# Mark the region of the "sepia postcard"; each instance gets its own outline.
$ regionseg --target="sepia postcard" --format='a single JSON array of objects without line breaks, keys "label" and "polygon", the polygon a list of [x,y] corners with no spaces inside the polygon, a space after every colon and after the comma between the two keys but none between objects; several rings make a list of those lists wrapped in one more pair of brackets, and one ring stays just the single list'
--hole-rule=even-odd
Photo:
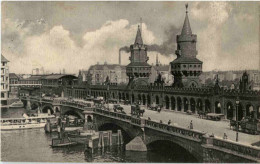
[{"label": "sepia postcard", "polygon": [[1,115],[0,120],[1,148],[1,163],[11,162],[84,163],[88,162],[99,163],[243,163],[260,163],[260,52],[259,34],[260,26],[260,2],[231,1],[81,1],[1,1]]}]

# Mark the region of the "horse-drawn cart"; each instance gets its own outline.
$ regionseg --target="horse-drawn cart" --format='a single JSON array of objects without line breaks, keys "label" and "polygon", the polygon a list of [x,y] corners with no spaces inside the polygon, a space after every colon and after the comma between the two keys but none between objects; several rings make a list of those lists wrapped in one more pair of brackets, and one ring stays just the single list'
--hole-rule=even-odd
[{"label": "horse-drawn cart", "polygon": [[114,105],[113,108],[114,112],[120,111],[121,112],[125,111],[124,110],[123,107],[122,107],[118,104]]},{"label": "horse-drawn cart", "polygon": [[145,111],[145,109],[140,109],[140,106],[138,105],[131,105],[131,115],[135,115],[139,117],[142,116],[143,116],[143,114]]},{"label": "horse-drawn cart", "polygon": [[224,117],[224,114],[211,113],[207,113],[209,114],[206,114],[206,118],[210,120],[219,121]]}]

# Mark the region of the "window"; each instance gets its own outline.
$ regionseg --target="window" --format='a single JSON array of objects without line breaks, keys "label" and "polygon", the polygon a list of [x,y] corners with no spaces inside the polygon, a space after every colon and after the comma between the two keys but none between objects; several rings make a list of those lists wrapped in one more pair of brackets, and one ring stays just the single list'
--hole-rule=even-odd
[{"label": "window", "polygon": [[183,65],[184,68],[186,68],[186,65]]},{"label": "window", "polygon": [[200,65],[197,66],[200,67]]},{"label": "window", "polygon": [[192,67],[192,65],[189,66]]},{"label": "window", "polygon": [[196,68],[196,65],[193,66]]}]

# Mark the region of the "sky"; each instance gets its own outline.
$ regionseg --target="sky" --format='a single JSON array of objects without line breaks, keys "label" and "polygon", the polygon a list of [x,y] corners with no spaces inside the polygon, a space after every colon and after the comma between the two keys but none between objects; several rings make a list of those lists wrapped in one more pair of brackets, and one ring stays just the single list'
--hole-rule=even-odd
[{"label": "sky", "polygon": [[[148,51],[149,64],[155,63],[157,53],[161,64],[168,64],[176,58],[175,52],[176,48],[176,35],[180,34],[183,24],[185,16],[185,2],[90,2],[71,2],[67,1],[63,2],[54,2],[48,1],[38,2],[11,2],[3,1],[1,7],[1,44],[2,54],[10,61],[9,66],[10,72],[19,73],[31,73],[33,68],[44,67],[44,70],[53,73],[59,73],[61,69],[65,69],[67,73],[71,73],[78,74],[80,69],[87,70],[91,65],[99,63],[118,64],[118,59],[119,49],[125,46],[129,46],[134,43],[136,32],[142,17],[142,36],[145,44],[150,45],[157,45],[163,48],[159,51]],[[259,2],[216,2],[189,2],[188,12],[192,32],[197,35],[197,47],[198,53],[197,58],[203,61],[203,71],[220,70],[235,70],[258,69],[260,61],[259,48]],[[122,64],[126,65],[129,64],[129,58],[130,54],[126,52],[122,52]]]}]

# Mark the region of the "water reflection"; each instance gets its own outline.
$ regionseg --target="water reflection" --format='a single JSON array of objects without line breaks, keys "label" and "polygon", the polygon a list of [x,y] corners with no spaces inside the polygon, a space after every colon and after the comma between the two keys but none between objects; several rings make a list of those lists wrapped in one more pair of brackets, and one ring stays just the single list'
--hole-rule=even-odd
[{"label": "water reflection", "polygon": [[[140,163],[151,162],[195,162],[191,158],[187,158],[186,152],[179,148],[175,146],[173,147],[168,144],[164,145],[159,142],[153,145],[157,148],[166,148],[164,149],[154,149],[154,151],[140,152],[126,151],[124,146],[115,146],[107,147],[103,149],[95,149],[93,154],[85,150],[85,146],[81,145],[71,146],[63,148],[50,148],[51,141],[53,137],[57,137],[57,133],[49,134],[45,133],[43,129],[30,129],[26,130],[2,131],[1,134],[1,161],[18,162],[110,162],[136,162]],[[23,109],[15,111],[13,110],[4,112],[4,116],[8,117],[13,114],[17,117],[25,111]]]}]

